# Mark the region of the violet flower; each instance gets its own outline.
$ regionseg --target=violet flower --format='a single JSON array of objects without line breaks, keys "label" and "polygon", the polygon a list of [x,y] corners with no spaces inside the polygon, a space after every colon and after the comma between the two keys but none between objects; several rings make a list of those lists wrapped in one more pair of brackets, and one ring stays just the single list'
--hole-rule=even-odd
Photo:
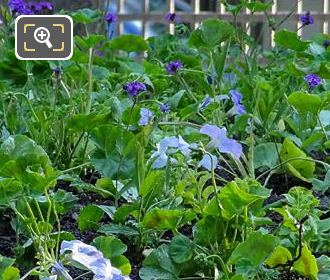
[{"label": "violet flower", "polygon": [[324,40],[323,43],[324,48],[327,49],[330,45],[330,40]]},{"label": "violet flower", "polygon": [[137,97],[141,92],[146,91],[146,85],[144,83],[137,81],[133,81],[135,82],[129,82],[124,85],[123,88],[126,92],[129,95],[133,97]]},{"label": "violet flower", "polygon": [[141,117],[139,121],[139,125],[141,126],[145,126],[149,124],[152,120],[152,119],[154,116],[153,112],[145,108],[142,108],[140,112],[140,115]]},{"label": "violet flower", "polygon": [[51,3],[47,1],[42,1],[38,3],[37,7],[37,11],[52,11],[54,8],[52,4],[53,3]]},{"label": "violet flower", "polygon": [[207,135],[211,138],[211,142],[208,145],[209,148],[218,148],[218,150],[222,153],[227,153],[232,155],[237,158],[237,159],[241,157],[242,153],[242,145],[237,142],[236,140],[228,138],[227,136],[227,132],[225,128],[220,128],[216,126],[207,124],[200,129],[200,133]]},{"label": "violet flower", "polygon": [[8,4],[9,7],[13,14],[22,15],[31,15],[35,13],[32,11],[24,0],[10,0]]},{"label": "violet flower", "polygon": [[163,103],[165,104],[161,104],[160,107],[160,111],[163,113],[169,113],[171,109],[171,106],[167,103]]},{"label": "violet flower", "polygon": [[177,73],[183,66],[182,62],[178,60],[176,60],[169,62],[166,66],[166,70],[168,74],[173,75]]},{"label": "violet flower", "polygon": [[246,113],[245,106],[242,104],[241,103],[242,98],[243,98],[242,94],[237,91],[233,90],[232,89],[229,93],[234,104],[234,108],[237,114],[240,115],[244,114]]},{"label": "violet flower", "polygon": [[179,152],[185,156],[188,157],[191,151],[190,149],[190,145],[186,142],[185,142],[181,136],[177,137],[173,136],[171,137],[166,137],[160,141],[157,145],[157,151],[154,152],[151,156],[150,160],[153,162],[151,167],[154,169],[158,169],[162,168],[166,166],[168,161],[173,162],[171,163],[176,163],[176,160],[170,157],[169,156]]},{"label": "violet flower", "polygon": [[115,13],[109,12],[108,12],[105,18],[105,19],[109,24],[114,23],[118,21],[118,17]]},{"label": "violet flower", "polygon": [[175,14],[177,13],[173,13],[169,12],[166,16],[165,18],[167,22],[172,23],[173,23],[177,22],[178,18],[179,17]]},{"label": "violet flower", "polygon": [[309,74],[304,77],[305,80],[308,84],[311,90],[312,89],[313,89],[322,83],[322,78],[315,74]]},{"label": "violet flower", "polygon": [[205,154],[200,162],[199,161],[198,167],[202,167],[210,171],[216,169],[218,162],[218,161],[217,157],[213,155]]},{"label": "violet flower", "polygon": [[310,14],[309,10],[306,14],[300,16],[299,18],[303,25],[304,26],[308,25],[312,25],[314,22],[314,17]]},{"label": "violet flower", "polygon": [[109,260],[104,257],[102,253],[93,246],[84,243],[78,240],[71,241],[62,241],[60,253],[62,255],[68,252],[70,252],[69,258],[75,263],[78,263],[87,269],[94,273],[94,280],[130,280],[130,278],[122,275],[120,271],[112,266]]}]

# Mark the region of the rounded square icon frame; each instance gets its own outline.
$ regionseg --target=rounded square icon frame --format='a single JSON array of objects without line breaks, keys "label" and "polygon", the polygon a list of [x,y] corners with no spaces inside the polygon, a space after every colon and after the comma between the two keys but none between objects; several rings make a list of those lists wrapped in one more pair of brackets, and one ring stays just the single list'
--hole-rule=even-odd
[{"label": "rounded square icon frame", "polygon": [[[16,57],[20,60],[68,60],[72,58],[73,54],[73,21],[71,17],[67,15],[19,15],[15,20],[15,53]],[[27,17],[32,17],[41,18],[41,17],[45,18],[60,17],[68,19],[70,21],[71,29],[71,36],[72,36],[71,40],[70,53],[67,57],[61,58],[25,58],[20,56],[17,51],[17,27],[19,20]]]}]

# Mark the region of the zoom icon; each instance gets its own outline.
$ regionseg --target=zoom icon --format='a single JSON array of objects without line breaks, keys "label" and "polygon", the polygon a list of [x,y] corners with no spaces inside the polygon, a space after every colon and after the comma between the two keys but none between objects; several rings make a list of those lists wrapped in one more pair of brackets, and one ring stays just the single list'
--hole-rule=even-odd
[{"label": "zoom icon", "polygon": [[16,57],[21,60],[67,60],[71,58],[73,53],[73,24],[72,20],[69,16],[61,15],[49,15],[45,16],[37,15],[30,16],[20,16],[16,19],[15,26],[15,49]]}]

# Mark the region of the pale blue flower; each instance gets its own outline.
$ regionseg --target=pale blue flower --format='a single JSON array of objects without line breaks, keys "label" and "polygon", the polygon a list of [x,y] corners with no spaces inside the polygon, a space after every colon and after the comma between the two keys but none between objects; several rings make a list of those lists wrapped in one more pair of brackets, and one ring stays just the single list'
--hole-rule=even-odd
[{"label": "pale blue flower", "polygon": [[181,136],[175,137],[176,136],[172,136],[170,137],[166,137],[160,141],[157,145],[157,151],[154,152],[151,157],[151,161],[153,161],[152,167],[153,169],[157,169],[162,168],[166,166],[168,161],[169,161],[173,163],[177,162],[172,158],[168,156],[178,152],[182,153],[184,156],[188,157],[191,151],[190,146]]},{"label": "pale blue flower", "polygon": [[216,126],[207,124],[200,129],[200,133],[207,135],[211,138],[211,141],[208,145],[208,147],[213,148],[218,148],[218,150],[222,153],[226,153],[231,154],[237,158],[240,158],[242,154],[242,145],[237,142],[236,140],[228,138],[227,136],[227,132],[225,128],[220,128]]},{"label": "pale blue flower", "polygon": [[237,114],[240,115],[244,114],[246,113],[245,106],[242,104],[241,103],[242,98],[243,98],[242,94],[235,90],[231,90],[229,93],[234,104],[234,108]]},{"label": "pale blue flower", "polygon": [[152,120],[152,119],[154,116],[153,112],[145,108],[142,108],[140,112],[140,115],[141,117],[139,121],[139,125],[141,126],[145,126],[149,124]]},{"label": "pale blue flower", "polygon": [[108,259],[104,258],[103,254],[98,250],[94,246],[88,245],[78,240],[74,240],[72,241],[62,241],[60,253],[63,254],[69,251],[71,253],[70,257],[72,261],[78,263],[83,266],[87,269],[94,273],[94,280],[130,280],[130,277],[122,276],[120,270],[113,267]]},{"label": "pale blue flower", "polygon": [[[200,162],[199,161],[198,167],[202,167],[210,171],[211,171],[217,168],[218,161],[217,157],[213,155],[205,154]],[[213,166],[213,169],[212,168]]]}]

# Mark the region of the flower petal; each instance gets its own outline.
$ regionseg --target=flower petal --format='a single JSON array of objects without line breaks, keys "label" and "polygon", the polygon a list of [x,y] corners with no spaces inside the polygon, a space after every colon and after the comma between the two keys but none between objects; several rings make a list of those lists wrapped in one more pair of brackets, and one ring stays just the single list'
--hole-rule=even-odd
[{"label": "flower petal", "polygon": [[240,158],[242,154],[242,145],[235,140],[224,137],[220,142],[218,147],[220,152],[223,153],[228,153],[233,155],[237,158]]},{"label": "flower petal", "polygon": [[212,171],[212,166],[214,171],[215,168],[216,170],[217,163],[218,165],[218,160],[216,156],[212,155],[210,156],[209,154],[205,154],[200,162],[199,161],[198,167],[202,167],[210,171]]}]

